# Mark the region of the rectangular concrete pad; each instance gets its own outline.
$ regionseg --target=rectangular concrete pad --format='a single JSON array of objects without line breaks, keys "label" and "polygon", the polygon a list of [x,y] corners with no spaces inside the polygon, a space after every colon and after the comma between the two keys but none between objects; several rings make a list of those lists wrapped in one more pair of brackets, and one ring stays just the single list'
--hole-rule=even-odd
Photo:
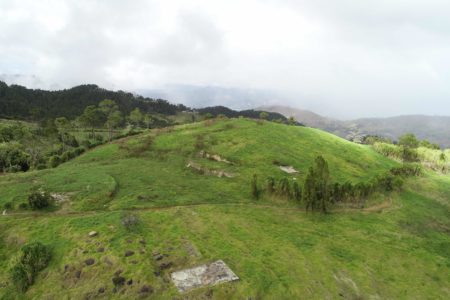
[{"label": "rectangular concrete pad", "polygon": [[197,288],[207,286],[215,285],[219,283],[233,281],[239,279],[233,272],[221,259],[210,264],[207,264],[192,268],[174,272],[171,275],[172,280],[177,288],[181,293]]}]

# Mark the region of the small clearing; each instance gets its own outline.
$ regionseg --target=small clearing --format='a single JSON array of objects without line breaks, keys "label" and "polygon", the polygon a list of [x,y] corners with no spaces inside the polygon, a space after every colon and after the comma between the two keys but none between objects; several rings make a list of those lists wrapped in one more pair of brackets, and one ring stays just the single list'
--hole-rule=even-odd
[{"label": "small clearing", "polygon": [[171,275],[172,280],[179,291],[182,293],[199,287],[215,285],[224,282],[234,281],[239,279],[234,273],[221,259],[210,264],[207,264],[192,268],[174,272]]}]

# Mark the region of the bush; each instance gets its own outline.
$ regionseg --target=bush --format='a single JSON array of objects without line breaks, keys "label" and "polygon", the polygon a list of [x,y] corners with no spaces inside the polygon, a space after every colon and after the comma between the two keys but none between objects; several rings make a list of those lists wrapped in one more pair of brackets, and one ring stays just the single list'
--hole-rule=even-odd
[{"label": "bush", "polygon": [[46,246],[39,242],[33,242],[25,245],[21,248],[21,252],[18,260],[13,266],[10,270],[10,276],[11,280],[18,290],[22,292],[27,290],[28,287],[32,285],[37,274],[42,270],[46,268],[51,258],[51,253],[50,249]]},{"label": "bush", "polygon": [[122,223],[124,227],[128,230],[131,230],[137,226],[140,222],[138,215],[131,213],[125,213],[122,217]]},{"label": "bush", "polygon": [[255,173],[252,178],[251,185],[251,190],[253,198],[257,200],[258,198],[259,200],[260,192],[260,191],[258,187],[257,180],[257,176]]},{"label": "bush", "polygon": [[18,208],[22,210],[27,210],[29,207],[28,203],[24,202],[23,202],[19,204]]},{"label": "bush", "polygon": [[38,170],[42,170],[47,168],[47,165],[42,163],[41,163],[37,165],[36,168]]},{"label": "bush", "polygon": [[50,157],[49,161],[49,165],[51,168],[55,168],[56,167],[60,164],[61,164],[61,157],[58,155],[54,155]]},{"label": "bush", "polygon": [[9,272],[11,281],[18,291],[23,292],[25,292],[32,283],[30,280],[29,275],[26,268],[22,263],[18,262],[10,268]]},{"label": "bush", "polygon": [[36,191],[29,195],[28,200],[29,205],[33,210],[37,210],[46,208],[50,206],[53,199],[51,195],[48,193],[44,191]]},{"label": "bush", "polygon": [[13,203],[11,202],[6,202],[3,206],[4,209],[12,209],[13,207]]}]

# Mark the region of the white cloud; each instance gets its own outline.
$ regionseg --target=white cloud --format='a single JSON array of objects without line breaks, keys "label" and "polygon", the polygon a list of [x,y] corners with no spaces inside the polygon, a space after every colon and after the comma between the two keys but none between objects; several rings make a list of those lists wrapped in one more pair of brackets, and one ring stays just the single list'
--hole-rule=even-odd
[{"label": "white cloud", "polygon": [[345,0],[341,1],[327,0],[272,0],[224,1],[202,0],[131,1],[73,0],[62,1],[2,0],[0,4],[0,76],[8,80],[44,88],[55,87],[67,87],[83,83],[95,83],[105,87],[130,90],[161,87],[173,84],[210,85],[276,91],[287,104],[308,108],[330,115],[348,117],[409,113],[450,114],[450,17],[450,2],[446,0]]}]

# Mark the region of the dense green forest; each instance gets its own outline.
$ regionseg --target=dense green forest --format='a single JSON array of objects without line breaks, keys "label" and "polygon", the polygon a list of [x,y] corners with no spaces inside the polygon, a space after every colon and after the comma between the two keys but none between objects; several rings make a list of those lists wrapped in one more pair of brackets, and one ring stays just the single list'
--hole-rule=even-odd
[{"label": "dense green forest", "polygon": [[104,89],[92,84],[86,85],[82,85],[67,89],[55,91],[49,91],[37,89],[29,89],[25,87],[17,85],[8,85],[0,80],[0,118],[7,118],[37,120],[61,117],[74,118],[82,114],[86,106],[97,105],[104,99],[111,99],[117,103],[119,110],[128,115],[133,109],[138,108],[145,112],[157,113],[167,115],[172,115],[188,109],[182,104],[174,105],[163,99],[157,99],[145,98],[128,92],[120,91],[112,91]]}]

